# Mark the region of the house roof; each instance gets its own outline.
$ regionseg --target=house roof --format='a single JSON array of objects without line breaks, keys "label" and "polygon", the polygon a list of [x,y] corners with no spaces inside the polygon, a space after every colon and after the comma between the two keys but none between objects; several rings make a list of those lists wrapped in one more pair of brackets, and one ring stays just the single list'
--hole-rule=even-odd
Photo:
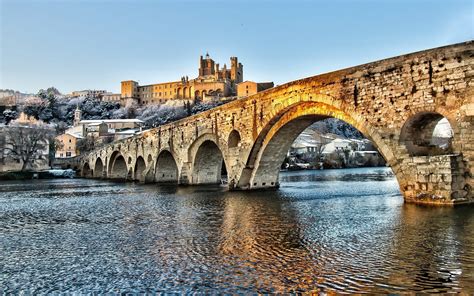
[{"label": "house roof", "polygon": [[64,133],[71,136],[72,136],[76,138],[85,138],[83,136],[69,132]]},{"label": "house roof", "polygon": [[138,129],[127,129],[119,132],[115,132],[115,134],[134,134],[138,132],[140,130]]},{"label": "house roof", "polygon": [[144,123],[144,121],[137,119],[101,119],[97,120],[82,120],[78,123],[89,124],[94,124],[98,123],[99,124],[103,122],[108,123]]}]

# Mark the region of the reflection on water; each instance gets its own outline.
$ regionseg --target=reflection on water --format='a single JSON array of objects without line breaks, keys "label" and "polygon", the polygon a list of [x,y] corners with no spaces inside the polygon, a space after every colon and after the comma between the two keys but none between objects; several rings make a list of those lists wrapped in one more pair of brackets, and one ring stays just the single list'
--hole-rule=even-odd
[{"label": "reflection on water", "polygon": [[6,292],[27,291],[34,293],[55,292],[122,292],[275,292],[336,291],[359,292],[389,292],[402,293],[408,291],[442,292],[463,291],[474,294],[474,211],[472,207],[446,208],[430,208],[404,204],[396,181],[388,169],[374,168],[324,171],[286,172],[281,174],[281,189],[273,191],[245,192],[229,192],[221,187],[160,187],[154,184],[139,185],[90,180],[47,180],[24,183],[3,181],[0,191],[0,285]]}]

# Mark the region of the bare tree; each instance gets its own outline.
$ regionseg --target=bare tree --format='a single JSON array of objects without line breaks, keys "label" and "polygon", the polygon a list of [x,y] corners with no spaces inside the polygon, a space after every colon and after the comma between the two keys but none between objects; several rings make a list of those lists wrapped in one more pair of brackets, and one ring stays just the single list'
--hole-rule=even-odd
[{"label": "bare tree", "polygon": [[4,156],[12,159],[22,164],[21,172],[32,168],[35,161],[43,160],[47,162],[49,155],[48,156],[49,143],[53,135],[53,131],[45,126],[27,126],[11,125],[7,127],[4,127],[3,131],[4,143],[2,148]]},{"label": "bare tree", "polygon": [[313,166],[319,168],[322,164],[324,160],[324,155],[323,153],[326,146],[326,145],[330,143],[332,139],[330,139],[326,137],[324,137],[324,135],[320,133],[318,133],[315,137],[315,138],[318,142],[318,143],[314,150],[314,161]]},{"label": "bare tree", "polygon": [[96,148],[100,146],[100,145],[97,138],[92,136],[87,136],[87,137],[80,139],[77,142],[77,148],[81,154],[91,151]]}]

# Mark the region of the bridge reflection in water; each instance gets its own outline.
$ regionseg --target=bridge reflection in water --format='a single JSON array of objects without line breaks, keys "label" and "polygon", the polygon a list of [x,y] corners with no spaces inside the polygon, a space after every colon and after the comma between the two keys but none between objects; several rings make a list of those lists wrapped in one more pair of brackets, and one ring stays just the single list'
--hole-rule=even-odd
[{"label": "bridge reflection in water", "polygon": [[426,208],[403,203],[396,179],[384,168],[282,173],[280,190],[250,192],[228,191],[222,186],[179,187],[106,182],[93,180],[35,181],[30,184],[7,182],[0,189],[1,283],[6,292],[30,289],[36,293],[58,291],[94,291],[99,292],[115,291],[220,292],[224,293],[330,291],[388,293],[401,293],[409,291],[474,293],[474,216],[470,207],[448,208]]}]

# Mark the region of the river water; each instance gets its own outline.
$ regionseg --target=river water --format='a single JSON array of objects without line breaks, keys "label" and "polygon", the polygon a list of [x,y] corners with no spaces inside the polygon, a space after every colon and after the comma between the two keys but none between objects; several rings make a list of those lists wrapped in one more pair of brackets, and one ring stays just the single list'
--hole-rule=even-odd
[{"label": "river water", "polygon": [[436,208],[404,204],[395,179],[388,168],[282,172],[280,189],[272,191],[244,192],[230,192],[221,186],[193,187],[162,186],[79,179],[63,179],[0,183],[0,293],[23,291],[33,293],[70,292],[221,292],[225,293],[334,291],[343,292],[388,292],[401,293],[409,291],[441,292],[460,291],[474,294],[474,207]]}]

